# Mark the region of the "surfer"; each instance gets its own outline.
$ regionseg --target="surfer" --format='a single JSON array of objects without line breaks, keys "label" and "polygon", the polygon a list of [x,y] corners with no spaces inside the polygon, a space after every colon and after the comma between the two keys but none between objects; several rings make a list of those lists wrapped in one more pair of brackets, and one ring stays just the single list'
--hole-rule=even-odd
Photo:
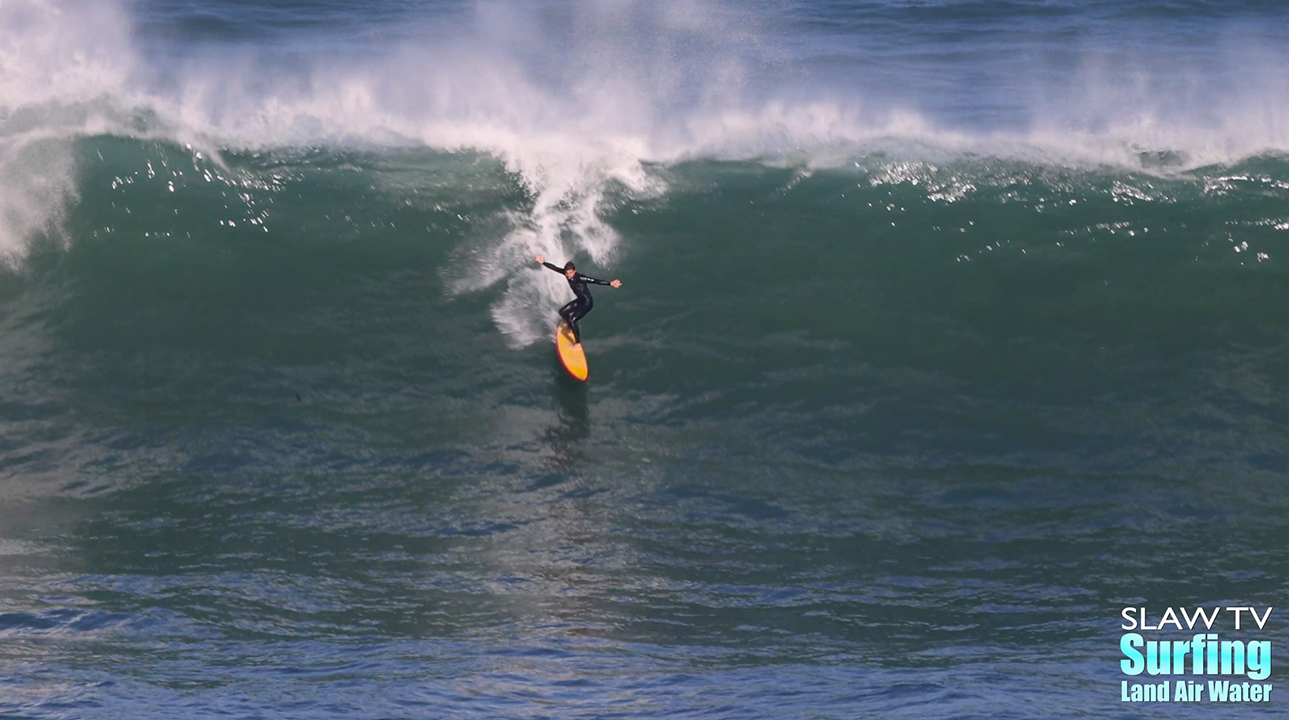
[{"label": "surfer", "polygon": [[588,284],[607,285],[616,288],[621,287],[621,280],[606,281],[593,278],[577,272],[573,261],[567,262],[562,268],[554,264],[545,262],[543,256],[536,255],[537,262],[554,271],[563,273],[576,297],[560,309],[558,314],[569,324],[574,336],[574,349],[581,349],[580,334],[578,321],[587,315],[593,307],[593,300],[588,288]]}]

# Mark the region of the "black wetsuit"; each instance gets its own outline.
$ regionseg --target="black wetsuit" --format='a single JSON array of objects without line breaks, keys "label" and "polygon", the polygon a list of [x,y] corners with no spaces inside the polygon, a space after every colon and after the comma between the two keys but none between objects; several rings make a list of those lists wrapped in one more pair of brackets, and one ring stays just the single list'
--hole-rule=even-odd
[{"label": "black wetsuit", "polygon": [[[568,322],[574,334],[575,342],[580,344],[580,330],[577,322],[593,309],[593,300],[588,288],[588,284],[610,285],[610,282],[594,278],[575,272],[574,277],[568,280],[570,286],[576,297],[559,310],[559,315]],[[565,270],[561,267],[548,262],[542,262],[544,266],[554,271],[564,274]]]}]

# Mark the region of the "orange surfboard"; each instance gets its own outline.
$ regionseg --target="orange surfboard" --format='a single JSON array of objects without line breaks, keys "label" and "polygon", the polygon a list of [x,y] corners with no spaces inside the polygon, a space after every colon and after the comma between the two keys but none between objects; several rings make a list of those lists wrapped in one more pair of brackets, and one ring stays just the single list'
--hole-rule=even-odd
[{"label": "orange surfboard", "polygon": [[580,381],[587,381],[589,369],[584,351],[580,348],[573,349],[575,342],[572,330],[566,321],[560,320],[556,330],[556,341],[559,358],[566,371],[574,378]]}]

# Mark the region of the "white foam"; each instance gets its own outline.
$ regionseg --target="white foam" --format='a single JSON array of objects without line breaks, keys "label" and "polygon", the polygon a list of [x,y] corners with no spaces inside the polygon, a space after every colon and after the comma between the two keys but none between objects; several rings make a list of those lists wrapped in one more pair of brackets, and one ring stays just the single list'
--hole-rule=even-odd
[{"label": "white foam", "polygon": [[128,63],[129,32],[121,14],[112,5],[41,0],[0,0],[0,259],[13,264],[24,256],[29,240],[37,234],[58,234],[67,205],[76,195],[70,137],[111,127],[114,123],[104,121],[105,99],[123,95],[123,63]]}]

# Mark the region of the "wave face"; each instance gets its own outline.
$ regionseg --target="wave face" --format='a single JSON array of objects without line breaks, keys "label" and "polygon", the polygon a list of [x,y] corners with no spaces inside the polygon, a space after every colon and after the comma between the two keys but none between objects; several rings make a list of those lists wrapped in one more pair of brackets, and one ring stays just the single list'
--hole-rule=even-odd
[{"label": "wave face", "polygon": [[[96,2],[0,0],[0,635],[0,664],[12,669],[0,713],[39,717],[192,715],[351,716],[695,714],[719,704],[729,715],[1019,717],[1039,693],[1054,716],[1120,713],[1112,637],[1120,605],[1266,604],[1289,570],[1281,556],[1289,378],[1289,81],[1284,7],[1268,2],[576,2]],[[592,383],[574,387],[559,374],[548,338],[567,283],[532,262],[537,253],[625,285],[595,289],[596,310],[584,321]]]}]

